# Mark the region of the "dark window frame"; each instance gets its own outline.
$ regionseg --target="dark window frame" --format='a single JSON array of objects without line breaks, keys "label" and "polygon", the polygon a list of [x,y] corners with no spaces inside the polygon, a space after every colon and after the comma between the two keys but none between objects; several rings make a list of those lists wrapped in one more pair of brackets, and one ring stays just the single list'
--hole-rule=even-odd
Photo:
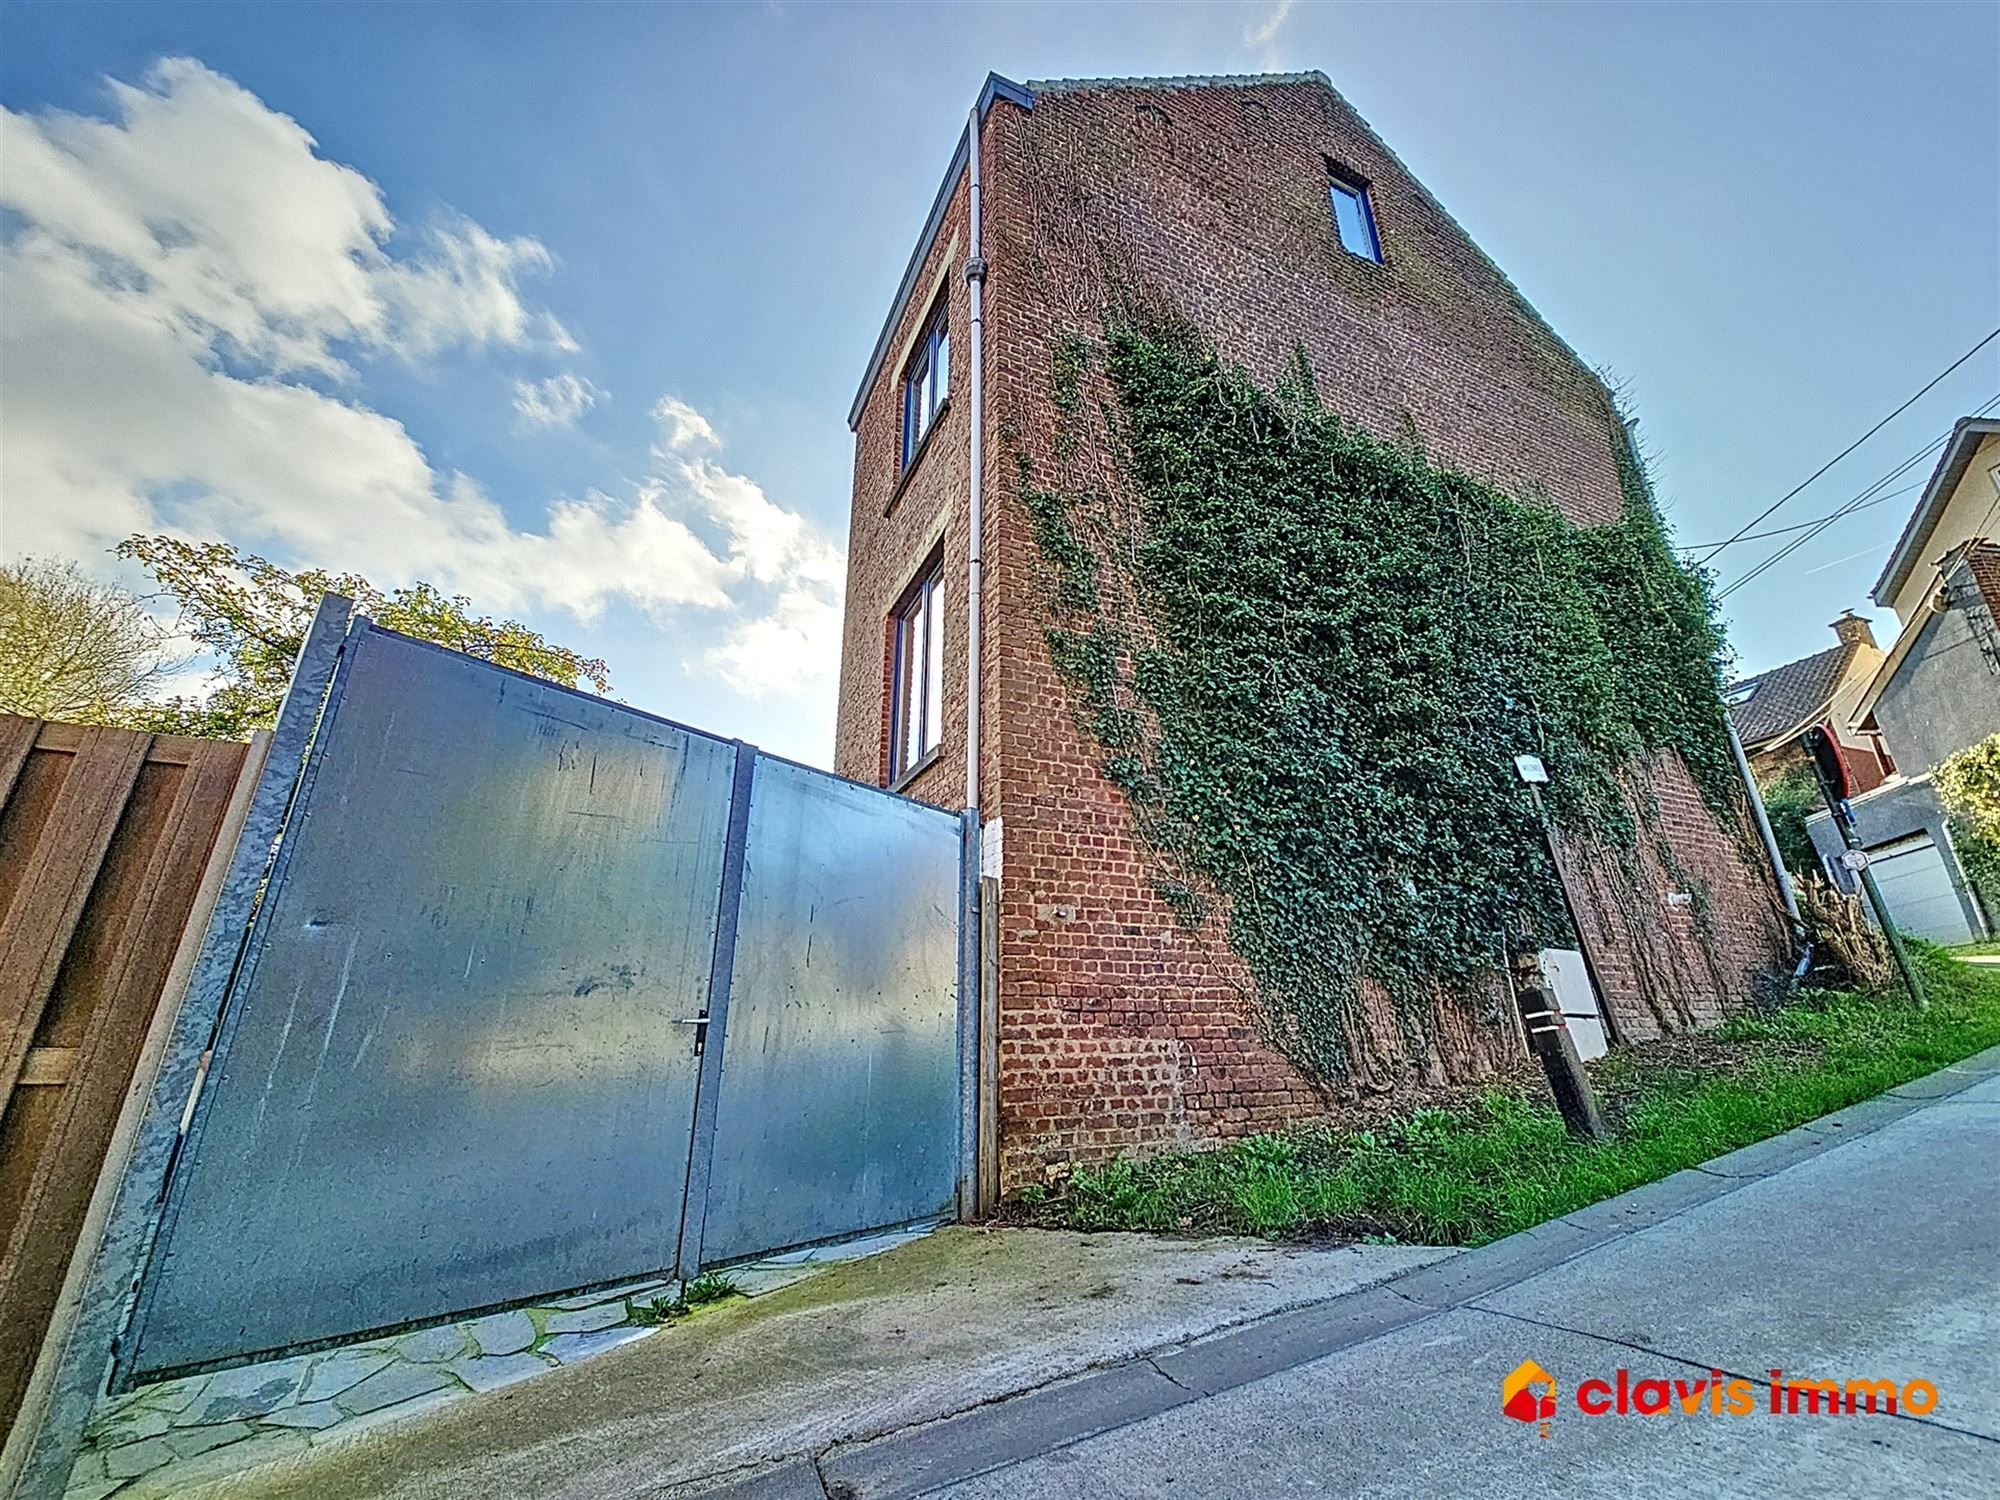
[{"label": "dark window frame", "polygon": [[950,394],[950,324],[948,295],[940,295],[924,321],[923,330],[904,366],[901,381],[901,433],[899,473],[907,474],[920,456],[947,407]]},{"label": "dark window frame", "polygon": [[[945,599],[942,543],[940,539],[889,611],[890,659],[888,706],[888,786],[899,789],[937,760],[943,737]],[[910,731],[911,713],[918,716],[914,743]]]},{"label": "dark window frame", "polygon": [[[1329,211],[1332,215],[1335,241],[1345,253],[1374,264],[1385,264],[1377,216],[1373,207],[1371,186],[1368,180],[1328,159],[1326,163]],[[1366,239],[1366,246],[1360,249],[1351,244],[1342,228],[1338,198],[1343,195],[1352,200],[1358,208],[1361,229]]]}]

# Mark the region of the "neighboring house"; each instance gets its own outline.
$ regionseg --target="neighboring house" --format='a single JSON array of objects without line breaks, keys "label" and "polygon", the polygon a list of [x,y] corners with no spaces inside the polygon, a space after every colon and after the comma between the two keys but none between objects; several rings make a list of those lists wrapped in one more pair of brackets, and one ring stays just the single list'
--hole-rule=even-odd
[{"label": "neighboring house", "polygon": [[[1575,523],[1606,523],[1621,515],[1624,430],[1608,390],[1318,73],[1244,78],[1013,82],[989,77],[922,228],[850,411],[855,457],[835,769],[946,807],[978,806],[984,874],[999,883],[987,930],[997,934],[998,1116],[1006,1188],[1114,1153],[1259,1130],[1327,1111],[1339,1098],[1270,1046],[1246,998],[1245,972],[1212,920],[1190,932],[1161,890],[1123,794],[1103,773],[1103,750],[1078,727],[1070,685],[1049,658],[1038,545],[1016,491],[1022,454],[1053,452],[1060,421],[1051,375],[1076,337],[1103,337],[1104,265],[1186,319],[1267,386],[1309,355],[1321,398],[1340,416],[1517,492],[1544,495]],[[1686,769],[1670,754],[1639,773],[1662,831],[1618,865],[1587,870],[1586,927],[1613,1035],[1631,1040],[1724,1014],[1781,958],[1785,937],[1770,872],[1710,815]],[[1369,1041],[1406,1078],[1433,1085],[1487,1074],[1518,1052],[1504,995],[1417,1057],[1391,1017]],[[976,787],[968,787],[968,595],[975,450],[983,505]],[[974,294],[983,300],[983,420],[974,433]],[[983,202],[975,251],[970,205],[974,166]]]},{"label": "neighboring house", "polygon": [[[1941,760],[2000,730],[2000,423],[2000,419],[1968,418],[1958,422],[1873,591],[1874,602],[1895,612],[1902,629],[1863,687],[1848,713],[1848,733],[1880,735],[1902,773],[1860,792],[1849,803],[1894,920],[1917,934],[1950,944],[2000,932],[2000,912],[1986,911],[1962,868],[1929,774]],[[1842,844],[1829,816],[1823,815],[1807,824],[1815,845],[1844,889],[1853,889],[1853,878],[1832,862]]]},{"label": "neighboring house", "polygon": [[1725,693],[1731,717],[1760,786],[1768,787],[1787,772],[1810,766],[1804,743],[1805,732],[1814,727],[1828,728],[1837,742],[1852,785],[1858,790],[1877,786],[1896,769],[1876,734],[1849,728],[1851,711],[1886,655],[1875,643],[1869,622],[1847,610],[1831,625],[1839,644],[1829,649],[1729,685]]}]

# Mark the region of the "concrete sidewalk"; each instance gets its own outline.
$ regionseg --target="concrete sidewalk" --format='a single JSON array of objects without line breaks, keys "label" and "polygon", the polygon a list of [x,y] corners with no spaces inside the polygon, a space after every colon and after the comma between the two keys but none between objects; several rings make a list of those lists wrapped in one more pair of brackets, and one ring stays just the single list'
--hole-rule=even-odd
[{"label": "concrete sidewalk", "polygon": [[[215,1496],[552,1500],[721,1494],[766,1500],[868,1500],[891,1496],[1387,1495],[1712,1494],[2000,1494],[2000,1078],[1998,1049],[1808,1126],[1468,1254],[1366,1245],[1318,1251],[1242,1242],[958,1229],[735,1307],[580,1366],[198,1492]],[[1800,1378],[1932,1380],[1942,1397],[1929,1416],[1585,1416],[1574,1408],[1576,1384],[1593,1376],[1765,1378],[1773,1364]],[[1526,1358],[1555,1373],[1563,1402],[1547,1439],[1500,1414],[1500,1379]]]},{"label": "concrete sidewalk", "polygon": [[1152,1350],[1362,1288],[1453,1255],[1453,1251],[1403,1246],[1297,1247],[1234,1239],[1191,1240],[951,1227],[881,1255],[844,1264],[754,1299],[720,1304],[638,1342],[514,1385],[207,1484],[126,1493],[361,1500],[615,1500],[695,1488],[847,1441],[903,1430]]},{"label": "concrete sidewalk", "polygon": [[[934,1424],[772,1471],[736,1494],[843,1500],[936,1493],[965,1497],[1350,1494],[1376,1496],[1721,1495],[2000,1495],[2000,1099],[2000,1048],[1983,1055],[1803,1128],[1356,1296],[1274,1318]],[[1633,1380],[1741,1376],[1757,1383],[1755,1414],[1584,1415],[1574,1404],[1578,1383],[1623,1368]],[[1941,1395],[1929,1415],[1770,1415],[1764,1408],[1773,1366],[1791,1378],[1929,1380]],[[1528,1358],[1556,1375],[1561,1402],[1547,1437],[1499,1412],[1502,1377]]]}]

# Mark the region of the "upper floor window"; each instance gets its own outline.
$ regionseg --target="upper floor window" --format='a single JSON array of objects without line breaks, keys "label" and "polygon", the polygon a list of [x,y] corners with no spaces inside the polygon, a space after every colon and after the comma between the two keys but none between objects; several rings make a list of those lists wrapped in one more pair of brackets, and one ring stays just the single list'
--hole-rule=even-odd
[{"label": "upper floor window", "polygon": [[1349,252],[1378,264],[1382,258],[1369,192],[1366,184],[1349,179],[1330,169],[1329,186],[1336,228],[1340,243]]},{"label": "upper floor window", "polygon": [[893,784],[925,764],[936,752],[941,740],[944,672],[942,556],[938,555],[929,563],[892,614],[893,660],[890,732],[890,779]]},{"label": "upper floor window", "polygon": [[902,467],[907,468],[916,455],[932,424],[943,407],[948,396],[950,343],[946,305],[941,302],[910,360],[904,379],[902,455]]}]

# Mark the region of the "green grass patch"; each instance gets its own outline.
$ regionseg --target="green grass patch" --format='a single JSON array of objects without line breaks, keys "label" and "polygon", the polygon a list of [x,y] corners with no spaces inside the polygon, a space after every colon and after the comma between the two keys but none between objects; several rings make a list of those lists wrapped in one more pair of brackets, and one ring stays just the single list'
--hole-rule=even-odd
[{"label": "green grass patch", "polygon": [[1545,1089],[1493,1089],[1460,1106],[1416,1109],[1365,1131],[1318,1128],[1250,1137],[1222,1148],[1077,1171],[1063,1186],[1015,1210],[1026,1222],[1077,1229],[1373,1238],[1476,1246],[1747,1145],[2000,1044],[2000,971],[1960,963],[1941,950],[1918,943],[1915,950],[1932,1004],[1920,1013],[1902,996],[1809,991],[1777,1011],[1742,1014],[1710,1032],[1615,1051],[1590,1069],[1614,1138],[1598,1145],[1569,1138]]},{"label": "green grass patch", "polygon": [[660,1324],[685,1318],[701,1307],[740,1295],[738,1287],[726,1272],[706,1271],[684,1284],[678,1296],[671,1299],[658,1297],[643,1302],[635,1301],[628,1303],[628,1315],[631,1321],[642,1324]]}]

